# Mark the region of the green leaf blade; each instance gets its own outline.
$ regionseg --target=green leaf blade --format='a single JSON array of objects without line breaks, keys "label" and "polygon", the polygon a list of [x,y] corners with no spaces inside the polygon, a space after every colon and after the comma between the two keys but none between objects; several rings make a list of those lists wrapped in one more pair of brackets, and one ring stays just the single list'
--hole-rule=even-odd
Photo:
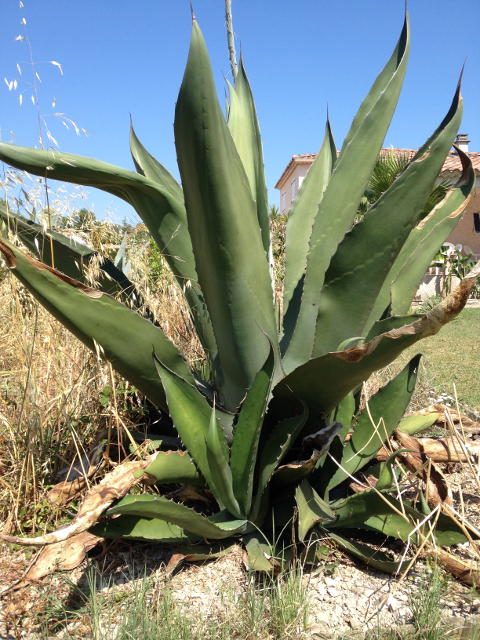
[{"label": "green leaf blade", "polygon": [[[292,337],[284,356],[283,365],[286,373],[293,371],[295,367],[308,361],[312,354],[315,337],[315,330],[319,301],[326,271],[339,243],[352,226],[363,194],[395,109],[405,74],[410,44],[410,32],[407,14],[405,23],[397,46],[386,67],[387,72],[382,72],[367,98],[367,102],[373,101],[373,106],[364,113],[361,106],[358,126],[354,123],[350,141],[343,148],[316,215],[310,242],[302,299],[298,317]],[[349,189],[344,188],[346,179],[349,183]]]},{"label": "green leaf blade", "polygon": [[239,418],[235,429],[231,452],[230,462],[233,480],[233,492],[247,515],[250,511],[253,487],[253,476],[258,450],[258,443],[265,413],[270,393],[275,362],[273,347],[270,345],[270,353],[262,368],[259,372],[247,393],[245,400],[241,408]]},{"label": "green leaf blade", "polygon": [[169,451],[165,452],[161,451],[156,453],[155,457],[150,465],[143,471],[156,478],[156,484],[162,484],[175,483],[192,485],[205,487],[205,482],[187,452],[179,451]]},{"label": "green leaf blade", "polygon": [[151,358],[152,346],[166,366],[192,382],[193,378],[188,367],[176,348],[166,337],[160,329],[144,318],[110,296],[89,288],[25,256],[15,247],[6,241],[0,239],[0,249],[4,254],[13,273],[48,311],[92,351],[96,351],[95,342],[102,348],[106,359],[111,362],[114,369],[128,380],[154,403],[163,409],[167,408],[164,391]]},{"label": "green leaf blade", "polygon": [[167,169],[147,151],[138,138],[131,122],[130,129],[130,150],[137,172],[163,187],[176,199],[183,204],[184,200],[183,191],[180,185],[177,181]]},{"label": "green leaf blade", "polygon": [[188,215],[188,222],[195,253],[195,261],[200,284],[212,319],[224,380],[223,393],[227,410],[235,411],[268,354],[268,346],[259,328],[271,337],[277,334],[270,277],[257,218],[256,208],[245,171],[220,107],[206,47],[198,25],[194,22],[189,56],[176,107],[174,128],[177,153]]},{"label": "green leaf blade", "polygon": [[423,207],[437,179],[460,125],[463,109],[463,101],[458,87],[449,114],[430,141],[428,149],[422,156],[408,164],[392,185],[370,209],[364,217],[344,238],[333,257],[326,273],[324,285],[319,304],[316,325],[316,337],[312,355],[317,357],[335,349],[338,344],[350,336],[362,335],[371,311],[395,261],[413,229],[420,219]]},{"label": "green leaf blade", "polygon": [[215,413],[215,409],[212,409],[207,438],[206,443],[206,449],[207,459],[213,483],[211,488],[219,503],[221,508],[226,507],[231,514],[236,518],[241,519],[245,517],[233,492],[232,472],[224,452],[226,445],[225,437],[220,428],[222,439],[220,441],[218,423]]},{"label": "green leaf blade", "polygon": [[[263,150],[259,124],[252,90],[244,67],[243,58],[241,56],[234,89],[229,85],[232,107],[229,115],[228,124],[241,159],[250,184],[252,194],[256,204],[258,223],[261,231],[262,241],[265,252],[268,256],[270,249],[270,229],[268,196],[264,169]],[[237,99],[233,98],[233,92]]]},{"label": "green leaf blade", "polygon": [[224,528],[193,510],[183,505],[169,500],[160,496],[154,496],[147,493],[135,496],[127,496],[114,506],[107,510],[107,515],[124,514],[138,516],[145,518],[159,518],[199,536],[207,538],[218,539],[226,538],[235,533],[240,532],[244,529],[246,521],[232,521]]},{"label": "green leaf blade", "polygon": [[303,181],[293,202],[288,216],[285,246],[285,270],[283,308],[283,335],[281,343],[283,352],[290,342],[295,326],[300,306],[303,281],[309,248],[309,242],[318,208],[330,179],[334,165],[337,159],[337,152],[329,119],[327,119],[324,138],[318,154]]},{"label": "green leaf blade", "polygon": [[317,493],[311,486],[306,478],[297,488],[295,494],[295,498],[298,509],[298,529],[299,539],[303,541],[309,530],[318,522],[322,524],[335,521],[335,515],[329,506]]}]

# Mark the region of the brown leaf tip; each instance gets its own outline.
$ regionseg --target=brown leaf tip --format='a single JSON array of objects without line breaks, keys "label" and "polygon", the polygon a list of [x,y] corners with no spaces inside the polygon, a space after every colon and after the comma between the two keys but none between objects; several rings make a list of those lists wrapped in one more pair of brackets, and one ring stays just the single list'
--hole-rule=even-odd
[{"label": "brown leaf tip", "polygon": [[192,22],[193,24],[196,20],[193,8],[192,1],[190,0],[190,6],[192,18]]}]

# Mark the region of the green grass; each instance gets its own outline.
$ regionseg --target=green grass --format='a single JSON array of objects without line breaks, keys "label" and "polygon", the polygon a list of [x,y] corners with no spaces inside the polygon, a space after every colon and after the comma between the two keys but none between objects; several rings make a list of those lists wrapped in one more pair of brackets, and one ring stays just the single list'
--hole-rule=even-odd
[{"label": "green grass", "polygon": [[458,318],[444,326],[438,334],[423,340],[404,352],[403,357],[408,360],[419,351],[425,355],[424,361],[427,372],[427,377],[436,391],[445,392],[453,396],[453,382],[456,386],[459,402],[468,406],[473,410],[480,410],[480,386],[478,382],[480,375],[480,309],[464,309]]},{"label": "green grass", "polygon": [[[47,640],[61,633],[64,640],[74,640],[82,627],[88,631],[88,636],[94,640],[129,640],[135,638],[146,640],[305,640],[308,636],[307,628],[310,611],[307,588],[302,570],[297,568],[276,577],[260,576],[247,573],[244,588],[240,593],[235,593],[227,584],[219,593],[218,600],[207,615],[191,606],[188,601],[181,603],[176,600],[173,588],[167,579],[158,581],[148,577],[132,582],[129,590],[123,591],[101,574],[96,567],[90,566],[86,573],[86,582],[80,587],[63,578],[72,591],[66,602],[59,599],[55,592],[47,592],[44,606],[39,616],[36,639]],[[101,590],[99,585],[108,587]]]}]

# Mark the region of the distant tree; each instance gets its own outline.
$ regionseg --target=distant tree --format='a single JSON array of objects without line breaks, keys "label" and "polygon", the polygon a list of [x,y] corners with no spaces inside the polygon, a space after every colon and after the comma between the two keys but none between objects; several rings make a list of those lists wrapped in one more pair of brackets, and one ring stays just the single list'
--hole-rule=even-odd
[{"label": "distant tree", "polygon": [[84,207],[76,212],[73,217],[73,227],[77,229],[89,229],[97,220],[95,214],[91,211]]},{"label": "distant tree", "polygon": [[[357,217],[357,222],[366,214],[368,210],[394,182],[399,174],[403,172],[410,159],[407,155],[395,155],[393,150],[385,157],[379,157],[376,162],[373,172],[359,206]],[[422,210],[422,218],[429,214],[437,204],[442,201],[445,196],[450,185],[449,179],[444,179],[434,186]]]}]

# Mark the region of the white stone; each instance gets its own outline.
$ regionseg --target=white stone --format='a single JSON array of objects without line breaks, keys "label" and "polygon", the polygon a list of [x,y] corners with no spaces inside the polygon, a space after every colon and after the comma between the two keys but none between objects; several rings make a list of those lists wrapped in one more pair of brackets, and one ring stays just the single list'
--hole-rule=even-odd
[{"label": "white stone", "polygon": [[400,608],[400,603],[394,596],[390,594],[387,599],[386,604],[388,608],[391,612],[393,612]]},{"label": "white stone", "polygon": [[334,598],[339,596],[340,595],[338,590],[333,586],[329,586],[331,587],[328,587],[327,591],[330,596]]}]

